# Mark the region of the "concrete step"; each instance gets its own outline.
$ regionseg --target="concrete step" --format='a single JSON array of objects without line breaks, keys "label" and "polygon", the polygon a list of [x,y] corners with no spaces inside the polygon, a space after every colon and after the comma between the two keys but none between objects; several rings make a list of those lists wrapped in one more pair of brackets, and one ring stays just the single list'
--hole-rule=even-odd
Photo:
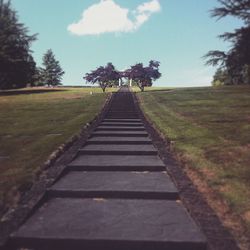
[{"label": "concrete step", "polygon": [[206,240],[186,211],[179,202],[160,200],[140,200],[118,199],[86,199],[56,198],[48,201],[29,218],[24,225],[20,227],[18,231],[11,236],[10,247],[49,250],[55,249],[66,250],[72,249],[77,250],[102,250],[106,249],[113,250],[151,250],[155,249],[160,250],[206,250]]},{"label": "concrete step", "polygon": [[96,131],[92,133],[92,136],[113,136],[118,137],[116,136],[123,137],[130,137],[128,136],[135,137],[147,137],[148,135],[149,134],[145,131]]},{"label": "concrete step", "polygon": [[106,115],[106,118],[111,119],[136,119],[139,117],[136,115],[128,115],[130,116],[126,115],[127,116],[121,115]]},{"label": "concrete step", "polygon": [[165,171],[165,165],[158,156],[154,155],[114,155],[78,155],[74,161],[69,164],[67,168],[68,170],[87,171]]},{"label": "concrete step", "polygon": [[127,118],[134,117],[138,117],[138,114],[134,113],[120,113],[116,112],[118,113],[112,112],[108,112],[106,115],[106,117],[112,116],[115,117],[122,117]]},{"label": "concrete step", "polygon": [[124,126],[131,127],[144,126],[143,123],[138,123],[140,122],[136,123],[135,122],[131,123],[127,122],[128,123],[122,122],[124,123],[120,122],[104,122],[100,123],[101,126],[105,126],[114,127],[120,126],[122,127]]},{"label": "concrete step", "polygon": [[132,126],[133,127],[125,126],[111,126],[113,127],[107,126],[101,126],[103,125],[96,127],[96,131],[125,131],[123,130],[128,131],[145,131],[145,130],[144,126],[136,126],[138,127]]},{"label": "concrete step", "polygon": [[49,197],[66,197],[89,198],[94,198],[99,197],[103,198],[140,199],[163,199],[174,200],[178,199],[178,192],[172,181],[170,179],[166,172],[152,172],[154,173],[146,172],[84,172],[70,171],[49,189]]},{"label": "concrete step", "polygon": [[87,145],[80,149],[79,152],[80,154],[91,155],[156,155],[159,153],[153,145],[106,145],[100,144],[102,145]]},{"label": "concrete step", "polygon": [[122,114],[120,113],[127,114],[137,114],[139,113],[135,110],[126,110],[128,109],[120,110],[115,110],[112,109],[108,110],[108,113],[113,113]]},{"label": "concrete step", "polygon": [[110,137],[100,136],[96,136],[89,138],[86,144],[86,145],[95,144],[110,144],[133,145],[137,145],[152,144],[152,142],[150,138],[148,137],[117,137],[114,136]]},{"label": "concrete step", "polygon": [[123,116],[129,115],[127,116],[132,115],[138,115],[138,113],[134,112],[109,112],[111,111],[107,112],[107,114],[118,115],[125,115]]},{"label": "concrete step", "polygon": [[127,113],[138,113],[137,110],[133,109],[135,108],[130,108],[118,109],[114,109],[112,108],[108,110],[108,112],[112,112]]},{"label": "concrete step", "polygon": [[106,118],[102,121],[107,122],[124,122],[129,123],[138,122],[142,122],[141,119],[136,118],[134,119],[125,119],[127,118],[121,119],[110,119]]},{"label": "concrete step", "polygon": [[132,114],[133,115],[134,114],[138,114],[138,112],[134,111],[126,111],[128,110],[120,111],[116,111],[110,110],[106,113],[108,113],[112,114],[110,113],[115,114],[129,114],[127,115]]},{"label": "concrete step", "polygon": [[[132,112],[136,113],[138,112],[136,108],[133,106],[125,106],[118,108],[119,107],[115,107],[113,106],[115,105],[111,105],[114,107],[109,108],[108,111],[109,112],[120,112],[120,113],[125,112],[129,113]],[[119,105],[121,104],[116,104]]]}]

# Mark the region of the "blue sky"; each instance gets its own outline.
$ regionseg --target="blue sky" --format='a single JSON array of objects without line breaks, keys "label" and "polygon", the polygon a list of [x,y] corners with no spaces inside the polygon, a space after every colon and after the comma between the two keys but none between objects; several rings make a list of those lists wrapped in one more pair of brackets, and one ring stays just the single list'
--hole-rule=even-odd
[{"label": "blue sky", "polygon": [[85,83],[82,79],[83,75],[98,66],[112,62],[120,71],[138,62],[148,63],[151,59],[159,60],[161,64],[160,70],[163,76],[155,83],[155,86],[170,86],[174,87],[189,86],[203,86],[210,85],[215,68],[204,66],[204,61],[201,57],[210,50],[216,49],[227,50],[229,45],[216,37],[226,31],[231,31],[242,24],[237,20],[232,18],[227,18],[217,21],[209,16],[209,10],[218,5],[217,0],[71,0],[12,0],[12,5],[19,15],[20,19],[29,29],[31,34],[38,33],[38,40],[32,45],[33,54],[37,64],[41,65],[42,57],[45,52],[51,48],[60,62],[62,67],[66,72],[63,79],[63,84],[74,85],[81,85]]}]

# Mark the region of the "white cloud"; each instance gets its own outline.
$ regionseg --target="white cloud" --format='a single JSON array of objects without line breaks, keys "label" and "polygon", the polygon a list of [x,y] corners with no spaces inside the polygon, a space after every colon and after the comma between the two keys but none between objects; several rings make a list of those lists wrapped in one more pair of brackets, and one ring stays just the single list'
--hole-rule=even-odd
[{"label": "white cloud", "polygon": [[138,6],[137,9],[139,13],[149,12],[152,13],[160,11],[161,7],[159,1],[157,0],[152,0],[152,1],[144,3]]},{"label": "white cloud", "polygon": [[[83,12],[82,17],[79,21],[69,25],[67,30],[76,35],[97,35],[105,33],[131,32],[136,30],[144,23],[149,20],[150,16],[154,13],[158,12],[161,8],[160,4],[158,0],[153,0],[144,3],[140,5],[133,11],[128,10],[130,9],[123,8],[114,2],[114,0],[101,0],[100,2],[91,6]],[[131,12],[135,20],[131,20],[128,16],[130,12]]]}]

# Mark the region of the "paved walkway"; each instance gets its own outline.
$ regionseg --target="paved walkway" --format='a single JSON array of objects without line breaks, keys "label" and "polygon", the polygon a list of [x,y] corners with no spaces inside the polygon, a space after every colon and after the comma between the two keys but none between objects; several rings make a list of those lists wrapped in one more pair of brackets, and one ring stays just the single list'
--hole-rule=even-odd
[{"label": "paved walkway", "polygon": [[178,199],[178,191],[166,172],[166,169],[150,139],[136,111],[132,96],[126,87],[119,92],[113,95],[111,106],[105,118],[94,131],[84,147],[79,149],[77,156],[68,166],[64,174],[48,191],[48,199],[10,238],[10,249],[27,248],[42,250],[161,250],[206,250],[206,241],[199,229]]}]

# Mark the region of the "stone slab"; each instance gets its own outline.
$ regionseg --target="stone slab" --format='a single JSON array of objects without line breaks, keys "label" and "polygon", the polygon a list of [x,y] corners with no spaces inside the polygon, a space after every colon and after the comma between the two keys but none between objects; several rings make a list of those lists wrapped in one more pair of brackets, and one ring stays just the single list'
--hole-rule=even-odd
[{"label": "stone slab", "polygon": [[68,169],[74,170],[87,171],[165,171],[165,166],[158,156],[153,155],[148,156],[144,155],[143,156],[139,155],[140,156],[132,155],[97,155],[99,156],[93,155],[78,155],[76,159],[68,165]]},{"label": "stone slab", "polygon": [[152,144],[152,142],[150,138],[148,137],[116,137],[114,136],[110,137],[100,136],[102,137],[95,136],[88,139],[87,144],[123,144],[121,145],[127,144],[131,145],[134,144],[138,145],[145,144]]},{"label": "stone slab", "polygon": [[[122,103],[126,105],[120,106],[122,105],[117,106],[113,105],[109,108],[109,111],[123,112],[125,111],[130,112],[134,111],[134,112],[138,111],[136,110],[134,105],[132,104],[134,103]],[[120,102],[120,100],[117,101]]]},{"label": "stone slab", "polygon": [[80,149],[79,152],[81,154],[86,154],[101,155],[99,154],[108,155],[157,155],[158,151],[156,149],[153,145],[115,145],[117,144],[110,145],[106,145],[100,144],[102,145],[87,145]]},{"label": "stone slab", "polygon": [[125,114],[123,115],[132,114],[137,114],[139,113],[135,110],[126,110],[128,109],[118,110],[111,109],[107,112],[109,113],[118,114]]},{"label": "stone slab", "polygon": [[130,120],[130,117],[135,117],[139,118],[137,113],[130,113],[116,112],[108,112],[107,111],[106,116],[122,116],[125,118],[123,119],[127,119],[129,118]]},{"label": "stone slab", "polygon": [[122,119],[110,119],[106,118],[102,121],[107,122],[127,122],[131,123],[132,122],[141,122],[141,119],[124,119],[126,118]]},{"label": "stone slab", "polygon": [[140,137],[140,136],[144,137],[148,136],[148,133],[145,131],[130,131],[126,130],[128,131],[96,131],[92,133],[92,136],[133,136],[133,137],[135,136]]},{"label": "stone slab", "polygon": [[103,122],[99,125],[106,126],[114,127],[119,126],[124,127],[122,126],[132,127],[143,126],[143,123],[137,122],[130,122],[132,123],[128,122]]},{"label": "stone slab", "polygon": [[115,110],[111,109],[107,112],[109,113],[120,114],[126,114],[124,115],[129,114],[138,114],[138,112],[134,110],[127,110],[126,108],[122,110]]},{"label": "stone slab", "polygon": [[113,199],[109,200],[101,199],[83,199],[57,198],[51,200],[43,205],[35,214],[28,219],[24,225],[20,227],[18,231],[12,235],[11,241],[13,246],[22,246],[23,248],[44,249],[57,249],[64,250],[68,249],[81,250],[85,249],[90,250],[116,249],[123,250],[164,250],[168,249],[175,250],[206,250],[206,241],[203,235],[185,210],[182,205],[174,201],[152,200],[145,200]]},{"label": "stone slab", "polygon": [[96,131],[125,131],[123,130],[128,131],[145,131],[145,127],[143,126],[136,126],[138,127],[132,126],[133,127],[127,126],[111,126],[113,127],[107,126],[98,126],[96,129]]},{"label": "stone slab", "polygon": [[110,113],[106,114],[106,118],[113,119],[134,119],[138,118],[138,115],[134,115],[130,114],[132,115],[122,114],[108,114]]},{"label": "stone slab", "polygon": [[97,197],[108,198],[119,198],[123,199],[125,198],[136,199],[134,198],[143,199],[163,199],[174,200],[178,199],[178,191],[169,177],[166,172],[86,172],[70,171],[49,189],[49,195],[55,197],[64,197],[93,198]]},{"label": "stone slab", "polygon": [[115,112],[109,112],[105,115],[108,116],[122,116],[126,118],[127,116],[129,118],[130,116],[134,117],[139,115],[135,113],[129,113]]}]

